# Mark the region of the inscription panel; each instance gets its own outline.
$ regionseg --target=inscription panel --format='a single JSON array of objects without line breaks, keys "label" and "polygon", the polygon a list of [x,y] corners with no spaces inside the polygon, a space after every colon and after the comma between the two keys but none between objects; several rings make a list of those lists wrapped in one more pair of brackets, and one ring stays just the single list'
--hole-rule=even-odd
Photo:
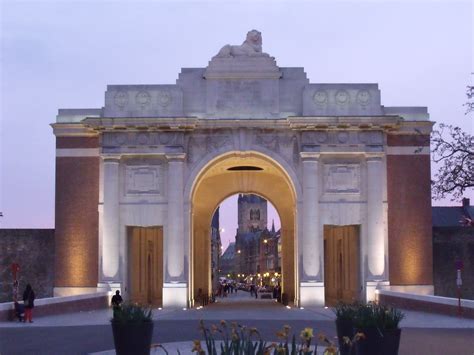
[{"label": "inscription panel", "polygon": [[162,178],[162,171],[161,166],[126,166],[125,173],[125,194],[129,196],[132,195],[142,194],[153,195],[160,195],[162,190],[161,186]]},{"label": "inscription panel", "polygon": [[326,164],[324,167],[324,191],[327,193],[360,193],[360,164]]},{"label": "inscription panel", "polygon": [[278,117],[279,112],[278,89],[278,81],[269,79],[249,80],[239,80],[209,80],[207,83],[207,112],[208,114],[226,118],[267,118]]}]

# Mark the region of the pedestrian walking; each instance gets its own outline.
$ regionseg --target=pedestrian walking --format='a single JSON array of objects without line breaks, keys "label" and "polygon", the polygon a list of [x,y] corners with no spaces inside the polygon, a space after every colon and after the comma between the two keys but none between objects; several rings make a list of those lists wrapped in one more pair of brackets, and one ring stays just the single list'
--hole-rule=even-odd
[{"label": "pedestrian walking", "polygon": [[112,304],[114,314],[121,309],[121,305],[123,301],[122,296],[121,298],[120,291],[118,290],[116,290],[116,294],[112,297],[111,302],[111,306]]},{"label": "pedestrian walking", "polygon": [[25,311],[25,317],[24,322],[28,321],[29,323],[33,323],[32,316],[32,310],[34,307],[35,294],[30,284],[27,284],[26,288],[23,294],[23,298]]}]

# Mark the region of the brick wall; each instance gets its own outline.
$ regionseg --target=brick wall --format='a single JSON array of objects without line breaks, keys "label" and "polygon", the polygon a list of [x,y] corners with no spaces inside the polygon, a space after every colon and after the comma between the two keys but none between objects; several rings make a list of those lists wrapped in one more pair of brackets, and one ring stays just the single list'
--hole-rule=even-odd
[{"label": "brick wall", "polygon": [[12,263],[17,263],[20,265],[19,280],[20,285],[19,289],[20,293],[20,297],[27,283],[31,284],[35,292],[37,298],[52,297],[53,293],[54,279],[54,257],[55,253],[54,240],[54,229],[0,229],[0,275],[1,279],[0,288],[0,302],[5,302],[12,301],[12,278],[11,267]]},{"label": "brick wall", "polygon": [[[99,188],[99,157],[77,157],[73,156],[67,157],[56,157],[56,198],[55,217],[56,235],[55,286],[60,287],[96,287],[98,280],[98,210]],[[98,147],[99,143],[98,137],[57,137],[57,149],[84,149]]]},{"label": "brick wall", "polygon": [[[432,284],[433,277],[432,272],[432,246],[431,227],[432,223],[431,212],[430,156],[426,154],[413,154],[409,155],[387,155],[388,228],[389,266],[389,277],[391,285],[421,285]],[[421,147],[429,145],[429,137],[421,135],[388,136],[388,145],[395,147]]]},{"label": "brick wall", "polygon": [[434,291],[436,296],[457,297],[456,274],[455,263],[456,257],[458,257],[464,262],[464,269],[462,273],[463,284],[461,288],[463,298],[474,299],[474,227],[433,227],[433,261],[434,283]]}]

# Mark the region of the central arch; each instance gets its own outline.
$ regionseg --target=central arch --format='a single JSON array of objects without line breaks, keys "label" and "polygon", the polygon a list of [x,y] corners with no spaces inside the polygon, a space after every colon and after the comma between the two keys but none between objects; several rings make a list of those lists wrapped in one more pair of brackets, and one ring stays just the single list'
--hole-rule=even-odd
[{"label": "central arch", "polygon": [[220,155],[203,167],[195,179],[191,194],[191,251],[192,259],[190,271],[190,299],[193,304],[200,288],[203,293],[210,293],[212,288],[210,260],[211,256],[210,235],[211,220],[214,212],[218,205],[229,196],[239,193],[252,193],[262,196],[273,204],[279,214],[281,222],[282,252],[282,292],[287,293],[289,301],[298,300],[297,275],[297,264],[296,260],[297,242],[296,194],[294,185],[289,175],[281,165],[267,155],[255,151],[245,152],[234,151]]}]

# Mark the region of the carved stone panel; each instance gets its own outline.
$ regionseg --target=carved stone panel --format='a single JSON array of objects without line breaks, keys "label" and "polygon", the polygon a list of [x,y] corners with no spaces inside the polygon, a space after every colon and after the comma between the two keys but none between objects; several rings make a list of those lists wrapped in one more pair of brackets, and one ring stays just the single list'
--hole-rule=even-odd
[{"label": "carved stone panel", "polygon": [[146,194],[153,195],[160,195],[162,188],[162,170],[160,165],[155,166],[151,165],[152,166],[126,166],[125,173],[125,194],[128,195]]},{"label": "carved stone panel", "polygon": [[360,164],[326,164],[324,167],[324,191],[327,193],[360,193]]},{"label": "carved stone panel", "polygon": [[184,135],[180,132],[141,132],[132,131],[128,132],[103,132],[103,146],[106,147],[135,146],[149,146],[172,145],[182,145],[184,140]]}]

